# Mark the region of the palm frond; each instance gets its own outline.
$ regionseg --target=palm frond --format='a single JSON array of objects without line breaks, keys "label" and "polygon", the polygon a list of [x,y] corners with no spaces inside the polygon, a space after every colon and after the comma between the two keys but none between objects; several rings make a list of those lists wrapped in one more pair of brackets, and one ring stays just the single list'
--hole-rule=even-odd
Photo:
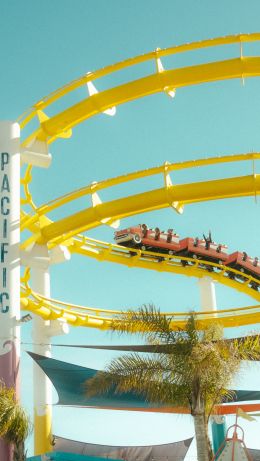
[{"label": "palm frond", "polygon": [[12,443],[19,443],[25,440],[28,435],[30,431],[31,427],[29,419],[27,415],[23,409],[15,399],[15,392],[13,388],[8,388],[2,383],[0,383],[0,436],[8,441]]},{"label": "palm frond", "polygon": [[156,404],[179,405],[187,405],[190,392],[190,388],[186,386],[182,383],[178,383],[178,374],[175,378],[166,356],[160,359],[151,357],[142,358],[136,354],[132,354],[129,356],[124,356],[112,361],[106,372],[99,372],[97,375],[86,382],[86,392],[89,397],[99,394],[104,394],[111,391],[117,394],[122,394],[130,391],[142,396],[148,401]]},{"label": "palm frond", "polygon": [[246,360],[259,361],[260,359],[260,335],[256,335],[252,336],[248,336],[241,338],[236,338],[233,340],[231,340],[231,343],[240,360]]},{"label": "palm frond", "polygon": [[138,334],[146,339],[148,343],[175,343],[176,333],[171,329],[171,324],[173,320],[173,316],[166,316],[161,314],[160,310],[155,308],[154,304],[147,304],[149,305],[144,305],[137,311],[133,311],[129,310],[120,314],[112,323],[112,330],[122,333],[134,334]]},{"label": "palm frond", "polygon": [[99,372],[92,378],[86,382],[86,395],[91,396],[97,394],[103,394],[111,390],[116,393],[121,393],[129,391],[137,391],[146,382],[148,383],[156,377],[157,379],[161,376],[165,376],[170,370],[167,366],[167,359],[161,360],[155,359],[148,357],[143,358],[137,354],[131,354],[129,355],[125,355],[113,360],[107,368],[106,372]]},{"label": "palm frond", "polygon": [[5,434],[5,439],[13,443],[18,443],[22,442],[26,439],[29,434],[31,429],[31,425],[28,417],[25,411],[17,404],[13,412],[8,429]]},{"label": "palm frond", "polygon": [[[194,421],[198,417],[202,418],[203,431],[207,431],[206,426],[207,421],[215,405],[230,400],[233,396],[233,392],[228,389],[233,378],[239,370],[242,360],[260,360],[260,335],[257,335],[229,340],[223,339],[223,330],[217,322],[213,322],[204,330],[199,329],[193,313],[189,315],[185,328],[178,331],[172,331],[174,317],[162,315],[151,303],[150,305],[144,305],[136,312],[131,311],[123,312],[114,321],[112,325],[113,330],[122,333],[136,333],[143,337],[148,344],[163,346],[147,357],[137,354],[125,355],[112,361],[105,372],[100,372],[86,384],[88,395],[101,394],[105,392],[124,393],[130,391],[143,396],[147,401],[152,402],[156,405],[189,405]],[[196,432],[197,442],[199,436]]]}]

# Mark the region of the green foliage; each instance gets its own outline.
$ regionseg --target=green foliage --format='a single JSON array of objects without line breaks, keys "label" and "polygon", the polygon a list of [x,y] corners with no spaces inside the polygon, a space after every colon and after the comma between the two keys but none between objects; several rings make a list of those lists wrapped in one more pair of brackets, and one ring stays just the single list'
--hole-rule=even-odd
[{"label": "green foliage", "polygon": [[130,311],[121,313],[114,321],[112,325],[113,331],[123,334],[137,334],[150,344],[156,345],[164,344],[163,354],[158,347],[159,352],[147,355],[134,353],[123,355],[110,363],[105,372],[99,372],[90,380],[86,382],[86,391],[89,396],[105,393],[112,390],[116,393],[123,393],[131,391],[143,396],[147,401],[152,402],[156,405],[177,406],[189,407],[194,419],[196,429],[197,445],[201,443],[197,435],[202,426],[204,432],[202,449],[203,459],[210,459],[211,453],[208,441],[207,428],[207,421],[215,405],[231,398],[232,394],[228,388],[233,378],[238,371],[242,360],[260,360],[260,340],[259,335],[231,340],[224,340],[222,328],[217,322],[213,322],[203,331],[197,327],[195,315],[191,313],[183,330],[176,331],[172,330],[173,317],[164,315],[152,305],[144,305],[136,312]]},{"label": "green foliage", "polygon": [[25,459],[24,450],[24,441],[28,435],[31,427],[29,419],[22,407],[18,404],[15,398],[15,392],[13,388],[7,388],[4,384],[0,382],[0,436],[8,442],[14,444],[14,459],[18,461]]},{"label": "green foliage", "polygon": [[228,388],[234,375],[239,369],[241,360],[258,359],[260,354],[259,340],[258,336],[229,341],[224,341],[222,328],[215,322],[202,332],[196,326],[195,316],[191,313],[184,330],[173,331],[171,327],[174,318],[163,315],[152,305],[144,305],[137,312],[129,311],[118,316],[112,325],[112,329],[120,333],[137,334],[143,338],[150,344],[163,344],[167,346],[163,353],[159,353],[147,355],[135,354],[128,354],[112,361],[106,372],[100,372],[91,380],[87,384],[87,391],[89,395],[104,393],[113,388],[116,393],[131,391],[144,395],[148,401],[168,405],[189,405],[192,414],[204,412],[208,418],[214,405],[227,399],[230,395]]},{"label": "green foliage", "polygon": [[127,333],[134,334],[138,333],[142,337],[150,344],[154,344],[158,343],[169,344],[173,342],[175,337],[176,332],[172,332],[171,323],[174,317],[162,315],[159,310],[155,308],[153,304],[144,305],[137,311],[133,311],[129,310],[118,315],[113,321],[111,327],[112,331],[116,331],[120,333]]},{"label": "green foliage", "polygon": [[136,312],[130,311],[120,314],[112,324],[112,329],[120,333],[136,333],[142,337],[150,344],[163,344],[167,346],[163,353],[148,354],[126,354],[112,361],[105,372],[100,372],[86,384],[88,395],[106,392],[113,388],[116,393],[131,391],[143,394],[148,401],[168,405],[189,405],[192,414],[204,412],[208,418],[214,405],[228,399],[230,392],[228,388],[234,375],[239,369],[241,360],[260,359],[260,345],[258,336],[243,338],[243,340],[224,341],[222,328],[216,323],[211,323],[209,327],[201,332],[196,325],[195,317],[192,313],[187,321],[185,329],[174,332],[171,327],[172,317],[163,315],[152,305],[142,307]]}]

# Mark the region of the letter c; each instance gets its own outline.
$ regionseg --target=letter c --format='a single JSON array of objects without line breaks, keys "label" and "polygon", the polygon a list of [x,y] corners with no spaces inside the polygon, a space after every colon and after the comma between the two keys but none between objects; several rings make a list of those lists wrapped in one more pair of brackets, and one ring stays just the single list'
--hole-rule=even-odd
[{"label": "letter c", "polygon": [[9,216],[10,210],[7,206],[4,209],[4,202],[5,200],[6,204],[10,204],[10,200],[9,197],[6,196],[1,198],[1,215],[7,216],[8,214]]},{"label": "letter c", "polygon": [[8,305],[4,305],[3,300],[4,297],[7,302],[9,299],[9,294],[5,292],[4,292],[0,294],[0,304],[1,312],[3,313],[7,313],[9,311],[9,307]]}]

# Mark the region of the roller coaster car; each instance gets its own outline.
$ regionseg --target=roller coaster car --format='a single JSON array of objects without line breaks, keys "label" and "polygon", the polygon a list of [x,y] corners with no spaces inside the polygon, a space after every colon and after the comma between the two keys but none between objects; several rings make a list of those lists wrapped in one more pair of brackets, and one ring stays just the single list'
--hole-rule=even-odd
[{"label": "roller coaster car", "polygon": [[252,276],[260,281],[260,265],[259,261],[257,257],[253,258],[249,256],[244,252],[235,252],[230,255],[229,255],[227,260],[225,263],[225,265],[233,268],[248,275],[252,275]]},{"label": "roller coaster car", "polygon": [[221,264],[225,262],[228,256],[227,253],[227,246],[218,244],[212,241],[211,236],[201,239],[185,238],[180,241],[178,234],[174,233],[173,229],[170,229],[166,232],[162,231],[157,227],[154,229],[150,229],[144,224],[115,232],[115,240],[118,244],[133,248],[140,248],[144,251],[149,250],[156,252],[166,253],[172,255],[174,254],[188,257],[196,259],[204,259]]},{"label": "roller coaster car", "polygon": [[[228,256],[226,245],[218,244],[212,240],[210,231],[208,236],[203,235],[203,239],[188,237],[180,240],[178,234],[174,233],[173,229],[170,229],[166,232],[162,231],[157,227],[154,229],[150,229],[144,224],[136,226],[118,231],[116,231],[114,236],[116,243],[131,248],[137,248],[143,251],[148,250],[154,252],[163,253],[201,260],[200,266],[204,266],[211,271],[215,269],[211,266],[206,264],[205,261],[209,261],[223,265],[237,270],[256,279],[249,282],[249,286],[258,291],[260,287],[260,264],[257,257],[253,258],[249,256],[244,252],[235,252]],[[245,276],[233,273],[232,271],[227,271],[228,276],[233,279],[245,280]],[[191,264],[186,260],[181,260],[181,264],[186,265]],[[163,256],[156,256],[160,262],[164,259]],[[135,255],[135,252],[129,251],[130,255]]]},{"label": "roller coaster car", "polygon": [[209,260],[213,262],[216,262],[220,264],[225,263],[228,257],[227,250],[227,246],[215,243],[211,239],[185,238],[180,241],[180,250],[175,252],[178,255],[183,255],[181,256],[191,257],[195,259],[202,259]]},{"label": "roller coaster car", "polygon": [[144,251],[147,250],[156,251],[164,253],[173,254],[180,248],[179,243],[179,235],[173,232],[173,229],[169,229],[167,232],[161,231],[158,227],[154,229],[150,229],[144,224],[115,232],[114,238],[117,244],[122,245],[133,248],[140,248]]}]

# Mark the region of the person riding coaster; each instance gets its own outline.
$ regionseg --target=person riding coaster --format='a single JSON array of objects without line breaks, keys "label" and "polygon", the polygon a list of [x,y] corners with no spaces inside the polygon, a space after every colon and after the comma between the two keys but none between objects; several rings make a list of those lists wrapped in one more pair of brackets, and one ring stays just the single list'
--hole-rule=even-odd
[{"label": "person riding coaster", "polygon": [[[180,263],[184,266],[195,264],[188,259],[201,260],[198,264],[200,268],[205,268],[209,271],[223,270],[220,266],[228,266],[242,273],[238,274],[231,271],[227,275],[231,278],[244,282],[245,280],[245,275],[251,275],[255,280],[250,281],[250,286],[254,289],[258,289],[260,285],[260,267],[258,257],[253,258],[249,257],[245,251],[228,254],[226,245],[218,244],[213,241],[211,232],[210,230],[207,237],[204,233],[202,239],[189,237],[180,240],[179,235],[170,227],[167,232],[161,231],[159,227],[153,229],[144,224],[140,224],[136,226],[121,230],[115,232],[115,242],[119,245],[134,249],[142,249],[142,258],[155,258],[159,261],[166,259],[161,256],[156,256],[146,253],[148,251],[154,253],[163,253],[167,254],[171,257],[175,256],[179,257],[183,256],[189,260],[181,259]],[[130,256],[136,255],[136,251],[129,251]],[[219,266],[205,263],[208,262],[215,263]]]}]

